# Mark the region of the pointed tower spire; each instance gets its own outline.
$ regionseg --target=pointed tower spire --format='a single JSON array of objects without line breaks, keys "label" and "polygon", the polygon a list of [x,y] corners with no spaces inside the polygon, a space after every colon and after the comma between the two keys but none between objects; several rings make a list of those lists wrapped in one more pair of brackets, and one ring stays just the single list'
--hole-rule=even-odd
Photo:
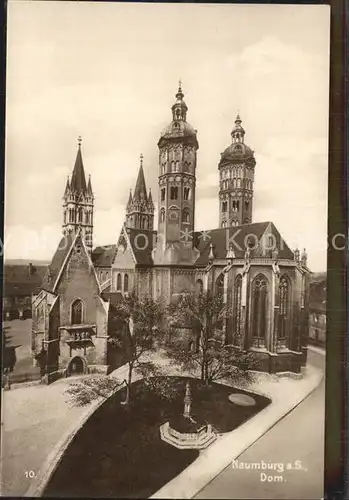
[{"label": "pointed tower spire", "polygon": [[78,142],[78,150],[74,168],[71,181],[71,187],[72,191],[76,191],[78,194],[82,191],[86,191],[87,187],[86,184],[86,180],[83,163],[81,149],[81,144],[82,140],[79,135]]},{"label": "pointed tower spire", "polygon": [[126,227],[138,229],[153,230],[154,208],[151,195],[147,196],[146,186],[143,168],[143,153],[140,156],[140,163],[138,175],[133,196],[132,195],[132,191],[130,191],[129,198],[126,207]]},{"label": "pointed tower spire", "polygon": [[79,230],[89,251],[92,252],[93,238],[93,224],[94,202],[91,180],[90,176],[87,184],[83,165],[81,149],[81,136],[78,139],[78,149],[75,163],[71,179],[71,181],[67,180],[64,196],[63,213],[63,235],[72,234],[76,234]]},{"label": "pointed tower spire", "polygon": [[133,197],[134,201],[138,201],[143,200],[147,201],[146,185],[145,182],[143,167],[143,154],[141,154],[140,157],[140,166],[137,180],[134,192],[134,196]]}]

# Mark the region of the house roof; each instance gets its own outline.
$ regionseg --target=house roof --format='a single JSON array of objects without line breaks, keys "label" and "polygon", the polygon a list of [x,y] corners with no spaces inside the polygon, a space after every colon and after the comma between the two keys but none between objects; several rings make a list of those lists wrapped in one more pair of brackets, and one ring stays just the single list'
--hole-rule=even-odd
[{"label": "house roof", "polygon": [[45,291],[53,292],[55,283],[58,277],[59,273],[66,258],[70,250],[72,245],[75,238],[75,234],[70,234],[63,236],[59,244],[50,264],[47,269],[47,271],[43,280],[42,287]]},{"label": "house roof", "polygon": [[33,293],[38,293],[41,287],[42,282],[47,269],[47,265],[20,265],[12,264],[14,265],[4,264],[4,296],[23,296],[30,295]]},{"label": "house roof", "polygon": [[112,264],[117,251],[117,245],[107,245],[105,246],[100,246],[95,248],[92,252],[91,258],[93,263],[96,268],[101,267],[111,267]]}]

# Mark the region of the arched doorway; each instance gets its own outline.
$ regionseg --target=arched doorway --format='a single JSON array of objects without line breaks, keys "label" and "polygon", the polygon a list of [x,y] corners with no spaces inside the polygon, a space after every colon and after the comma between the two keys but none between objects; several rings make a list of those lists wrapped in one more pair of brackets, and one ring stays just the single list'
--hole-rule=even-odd
[{"label": "arched doorway", "polygon": [[78,356],[75,356],[70,362],[67,369],[67,376],[71,376],[84,374],[85,372],[85,364],[82,358]]},{"label": "arched doorway", "polygon": [[32,317],[32,310],[30,309],[25,309],[23,312],[23,318],[24,320],[29,319],[33,318]]}]

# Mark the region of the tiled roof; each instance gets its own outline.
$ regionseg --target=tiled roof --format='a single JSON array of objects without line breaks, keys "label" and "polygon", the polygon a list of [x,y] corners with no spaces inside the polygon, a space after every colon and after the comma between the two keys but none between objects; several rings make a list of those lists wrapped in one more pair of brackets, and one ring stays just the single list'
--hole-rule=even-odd
[{"label": "tiled roof", "polygon": [[31,265],[31,269],[29,265],[12,265],[4,264],[4,296],[19,296],[30,295],[33,293],[39,293],[43,279],[47,269],[47,266],[39,265]]},{"label": "tiled roof", "polygon": [[[213,254],[215,259],[225,259],[231,242],[236,258],[243,258],[245,254],[247,242],[250,238],[254,246],[259,242],[270,224],[270,232],[274,237],[275,244],[280,250],[277,258],[286,259],[293,259],[293,253],[284,241],[272,222],[267,222],[257,223],[247,224],[235,227],[223,228],[216,229],[209,231],[205,231],[195,233],[196,246],[200,252],[200,255],[196,262],[197,265],[207,265],[211,245],[212,243]],[[257,250],[252,250],[251,257],[256,256]]]},{"label": "tiled roof", "polygon": [[[268,221],[259,223],[247,224],[241,226],[203,231],[195,232],[194,237],[194,244],[200,253],[195,265],[207,265],[210,251],[210,245],[212,242],[213,248],[214,259],[225,259],[231,241],[236,258],[244,258],[247,240],[251,238],[254,245],[259,242],[269,226],[268,234],[272,234],[277,247],[279,250],[278,258],[283,259],[294,259],[293,253],[284,241],[273,223]],[[153,266],[152,253],[156,239],[157,232],[142,229],[126,228],[127,233],[134,256],[138,265],[147,266]],[[97,247],[92,254],[93,261],[96,267],[104,267],[111,266],[112,260],[106,251],[101,247]],[[109,252],[114,257],[117,251],[114,245],[113,250]],[[252,250],[251,257],[256,256],[259,250]],[[267,256],[271,255],[272,250],[268,250]]]},{"label": "tiled roof", "polygon": [[73,243],[75,236],[74,234],[68,234],[62,238],[59,244],[51,262],[47,269],[42,285],[42,288],[49,292],[53,292],[54,285],[56,281],[62,266],[69,251]]},{"label": "tiled roof", "polygon": [[101,267],[111,267],[113,261],[116,254],[117,249],[117,245],[107,245],[101,246],[95,248],[92,253],[92,262],[96,268]]},{"label": "tiled roof", "polygon": [[135,257],[137,264],[141,265],[150,266],[153,264],[152,258],[151,254],[154,246],[154,242],[156,237],[156,231],[147,230],[130,228],[126,228],[126,229],[133,253]]}]

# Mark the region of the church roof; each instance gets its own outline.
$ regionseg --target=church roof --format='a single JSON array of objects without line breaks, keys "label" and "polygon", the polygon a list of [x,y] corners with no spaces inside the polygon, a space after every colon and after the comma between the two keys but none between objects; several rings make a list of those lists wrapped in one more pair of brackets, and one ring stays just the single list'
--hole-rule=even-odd
[{"label": "church roof", "polygon": [[[196,262],[197,265],[207,265],[209,260],[209,255],[212,243],[213,254],[215,259],[226,259],[227,251],[229,248],[230,241],[236,258],[244,258],[247,242],[250,238],[256,247],[256,242],[259,242],[270,225],[270,234],[274,234],[276,245],[280,250],[277,258],[286,259],[293,259],[293,253],[282,239],[280,234],[272,222],[267,222],[254,223],[233,227],[216,229],[209,231],[196,232],[195,236],[196,244],[200,254]],[[250,255],[253,256],[253,250]]]},{"label": "church roof", "polygon": [[117,245],[107,245],[105,246],[100,246],[95,248],[92,252],[91,258],[93,263],[95,267],[109,267],[111,266],[117,251]]},{"label": "church roof", "polygon": [[152,251],[154,247],[154,243],[156,236],[157,232],[155,231],[140,229],[126,228],[127,235],[137,264],[146,266],[150,266],[153,264],[152,257]]},{"label": "church roof", "polygon": [[75,163],[71,181],[70,186],[71,190],[77,192],[86,191],[87,188],[85,175],[82,157],[81,151],[81,147],[79,146]]},{"label": "church roof", "polygon": [[63,236],[59,244],[50,264],[47,269],[45,276],[43,280],[41,288],[47,291],[52,293],[57,279],[63,264],[70,250],[72,245],[75,238],[75,234],[67,234],[69,235]]}]

